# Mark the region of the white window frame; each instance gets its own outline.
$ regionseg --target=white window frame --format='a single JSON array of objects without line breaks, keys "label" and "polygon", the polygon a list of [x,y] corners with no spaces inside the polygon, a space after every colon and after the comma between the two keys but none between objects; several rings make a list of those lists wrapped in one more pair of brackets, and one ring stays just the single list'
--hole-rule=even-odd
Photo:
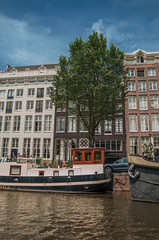
[{"label": "white window frame", "polygon": [[158,96],[156,95],[151,95],[150,98],[150,105],[151,109],[158,109]]},{"label": "white window frame", "polygon": [[153,81],[149,81],[149,90],[152,91],[156,91],[157,89],[157,81],[155,80],[151,80]]},{"label": "white window frame", "polygon": [[34,131],[37,132],[41,132],[42,130],[42,116],[41,115],[37,115],[35,116],[35,120]]},{"label": "white window frame", "polygon": [[14,116],[13,127],[13,131],[16,132],[18,131],[19,133],[20,129],[21,117],[22,116]]},{"label": "white window frame", "polygon": [[31,97],[35,95],[35,88],[29,88],[28,91],[28,96]]},{"label": "white window frame", "polygon": [[51,131],[52,123],[52,115],[45,115],[44,118],[44,132],[50,132]]},{"label": "white window frame", "polygon": [[136,91],[136,85],[135,81],[129,81],[128,84],[128,91]]},{"label": "white window frame", "polygon": [[146,81],[138,81],[138,91],[141,92],[146,92],[147,91],[146,86]]},{"label": "white window frame", "polygon": [[68,119],[68,132],[76,132],[77,130],[77,121],[75,116],[69,116]]},{"label": "white window frame", "polygon": [[148,132],[149,130],[149,119],[148,114],[141,114],[140,117],[140,131],[143,132]]},{"label": "white window frame", "polygon": [[156,76],[156,69],[154,68],[148,68],[148,76]]},{"label": "white window frame", "polygon": [[60,116],[56,118],[56,132],[65,132],[65,117],[61,116]]},{"label": "white window frame", "polygon": [[133,114],[134,115],[129,115],[129,132],[137,132],[138,130],[138,120],[137,115]]},{"label": "white window frame", "polygon": [[136,96],[128,96],[128,109],[137,109],[137,101]]},{"label": "white window frame", "polygon": [[151,115],[152,127],[152,131],[154,132],[155,131],[159,131],[159,114],[153,114]]},{"label": "white window frame", "polygon": [[142,110],[147,110],[148,108],[147,96],[143,95],[144,96],[139,96],[139,109]]},{"label": "white window frame", "polygon": [[115,121],[115,133],[118,134],[122,134],[123,132],[123,119],[121,118],[117,118]]},{"label": "white window frame", "polygon": [[104,131],[105,135],[111,135],[112,133],[112,121],[110,120],[105,120],[104,123]]},{"label": "white window frame", "polygon": [[25,118],[25,132],[31,132],[32,130],[32,116],[30,115],[26,115]]},{"label": "white window frame", "polygon": [[34,101],[32,100],[30,100],[26,102],[26,110],[33,110],[34,106]]},{"label": "white window frame", "polygon": [[130,77],[135,77],[135,69],[131,68],[129,70],[128,68],[127,76]]},{"label": "white window frame", "polygon": [[22,110],[22,101],[16,101],[15,104],[15,110],[17,111]]}]

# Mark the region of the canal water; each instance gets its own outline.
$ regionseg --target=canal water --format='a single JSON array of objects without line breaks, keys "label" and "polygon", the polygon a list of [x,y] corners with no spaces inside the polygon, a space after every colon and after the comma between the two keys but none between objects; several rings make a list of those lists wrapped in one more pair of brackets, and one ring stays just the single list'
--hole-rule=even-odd
[{"label": "canal water", "polygon": [[104,239],[109,240],[150,240],[159,239],[159,204],[139,202],[134,202],[130,200],[129,192],[115,192],[109,195],[87,195],[81,194],[75,195],[36,193],[14,192],[0,191],[0,239],[5,240],[52,240],[56,239],[71,240],[77,239],[88,240]]}]

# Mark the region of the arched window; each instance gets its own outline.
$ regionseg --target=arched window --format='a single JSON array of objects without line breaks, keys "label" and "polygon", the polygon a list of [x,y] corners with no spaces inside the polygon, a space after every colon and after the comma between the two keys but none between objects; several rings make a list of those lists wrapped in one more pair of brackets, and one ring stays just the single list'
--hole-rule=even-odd
[{"label": "arched window", "polygon": [[137,63],[144,63],[144,58],[142,56],[138,56],[137,59]]}]

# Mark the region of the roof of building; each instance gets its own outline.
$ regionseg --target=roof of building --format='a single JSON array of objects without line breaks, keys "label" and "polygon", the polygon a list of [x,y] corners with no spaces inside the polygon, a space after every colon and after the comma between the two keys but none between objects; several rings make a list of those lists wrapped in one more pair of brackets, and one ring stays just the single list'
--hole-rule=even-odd
[{"label": "roof of building", "polygon": [[39,69],[41,67],[45,67],[43,68],[50,69],[55,68],[59,65],[57,64],[49,64],[39,65],[35,65],[23,66],[11,67],[8,63],[7,66],[4,72],[9,72],[13,69],[16,69],[18,71],[33,70]]}]

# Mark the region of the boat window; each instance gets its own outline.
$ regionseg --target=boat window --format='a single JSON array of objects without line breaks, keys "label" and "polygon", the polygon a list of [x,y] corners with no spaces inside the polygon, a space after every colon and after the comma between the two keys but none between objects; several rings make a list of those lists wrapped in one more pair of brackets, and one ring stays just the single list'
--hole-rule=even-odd
[{"label": "boat window", "polygon": [[39,171],[39,176],[42,177],[44,176],[44,171]]},{"label": "boat window", "polygon": [[21,175],[21,166],[10,166],[10,175]]},{"label": "boat window", "polygon": [[74,176],[74,170],[69,170],[68,172],[68,176]]},{"label": "boat window", "polygon": [[77,151],[76,153],[75,151],[75,161],[82,161],[82,152],[81,151]]},{"label": "boat window", "polygon": [[95,151],[94,154],[94,160],[97,161],[101,161],[101,151]]},{"label": "boat window", "polygon": [[91,151],[86,151],[85,154],[85,161],[91,161]]},{"label": "boat window", "polygon": [[59,176],[59,171],[55,170],[57,171],[53,171],[53,176]]}]

